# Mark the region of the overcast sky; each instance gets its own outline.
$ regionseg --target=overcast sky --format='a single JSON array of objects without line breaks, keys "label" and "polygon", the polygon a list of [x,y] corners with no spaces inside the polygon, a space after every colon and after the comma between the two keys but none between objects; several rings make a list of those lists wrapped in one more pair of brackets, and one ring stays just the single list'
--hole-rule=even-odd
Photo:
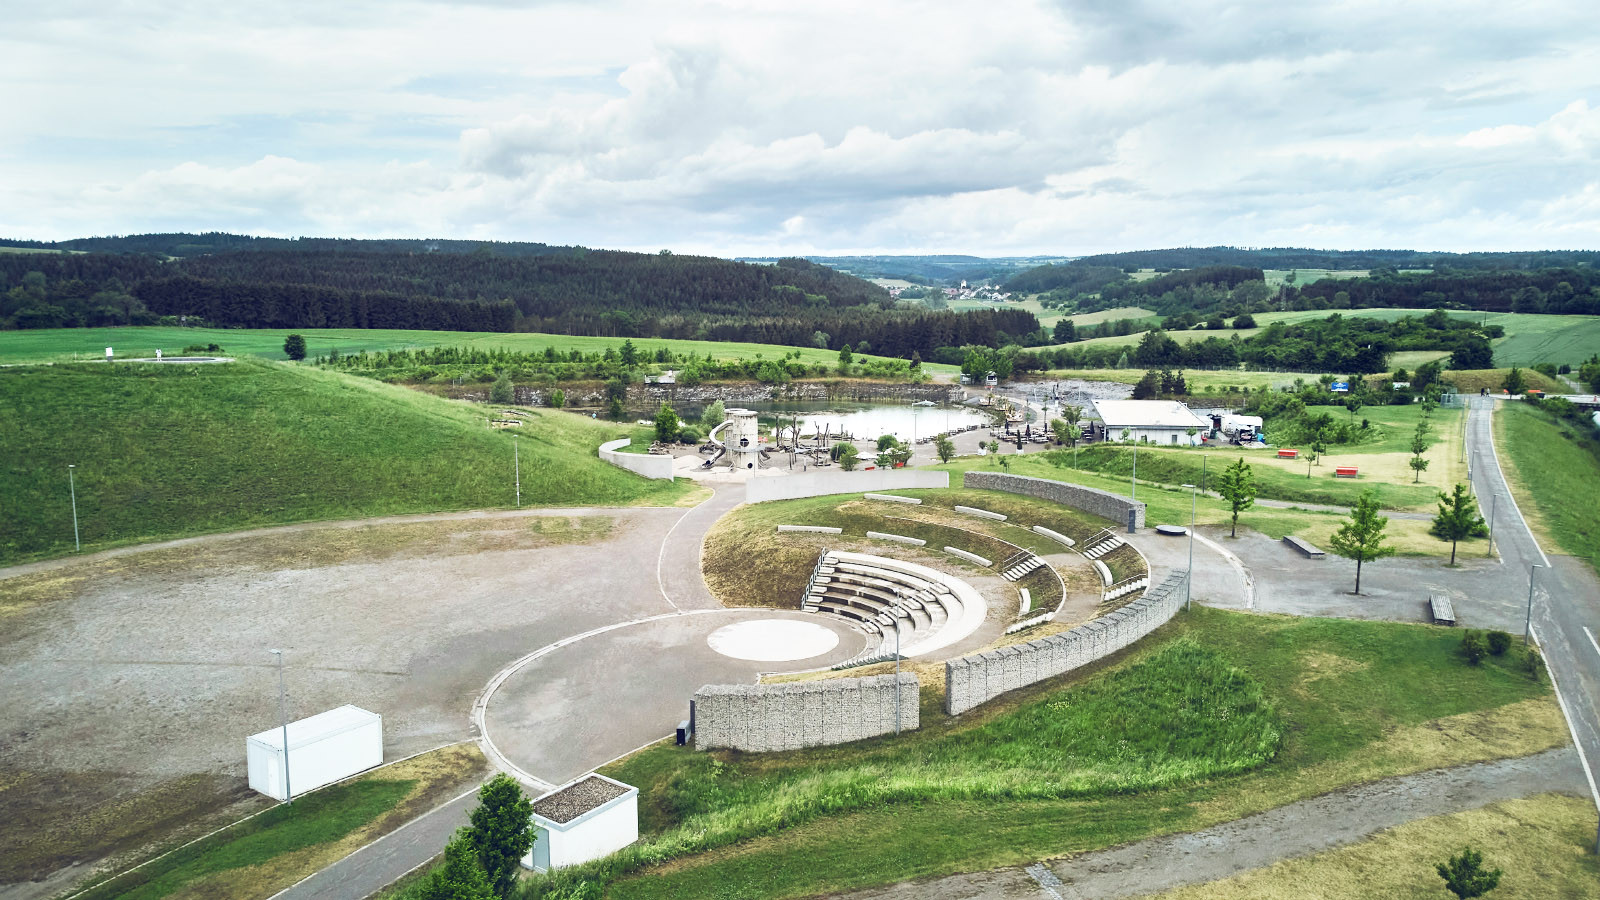
[{"label": "overcast sky", "polygon": [[729,255],[855,252],[1032,255],[1213,244],[1446,249],[1600,248],[1600,38],[1589,2],[1151,2],[973,3],[413,2],[275,0],[256,4],[114,0],[0,1],[0,236],[51,239],[113,233],[220,230],[275,235],[486,238]]}]

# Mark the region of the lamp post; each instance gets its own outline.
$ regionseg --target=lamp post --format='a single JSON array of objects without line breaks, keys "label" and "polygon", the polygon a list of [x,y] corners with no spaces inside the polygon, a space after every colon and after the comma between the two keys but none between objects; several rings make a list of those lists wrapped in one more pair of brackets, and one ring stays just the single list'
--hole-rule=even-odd
[{"label": "lamp post", "polygon": [[75,498],[75,480],[73,471],[75,468],[75,464],[69,464],[69,488],[71,495],[71,499],[73,523],[75,547],[75,552],[81,552],[81,543],[79,537],[79,529]]},{"label": "lamp post", "polygon": [[1131,486],[1131,499],[1136,500],[1137,496],[1137,453],[1138,443],[1134,440],[1133,447],[1133,460]]},{"label": "lamp post", "polygon": [[903,611],[900,607],[896,605],[894,617],[895,639],[895,707],[896,711],[895,732],[896,736],[900,735],[901,723],[901,690],[899,681],[901,654],[901,637],[900,618]]},{"label": "lamp post", "polygon": [[1186,610],[1192,610],[1192,582],[1193,560],[1194,532],[1196,520],[1197,501],[1196,484],[1185,484],[1182,486],[1191,489],[1191,524],[1189,530],[1188,555],[1188,568],[1185,584],[1185,600]]},{"label": "lamp post", "polygon": [[1545,567],[1541,564],[1534,564],[1530,566],[1529,587],[1527,605],[1527,611],[1525,620],[1524,641],[1525,646],[1529,645],[1531,629],[1531,610],[1534,594],[1534,589],[1536,570]]},{"label": "lamp post", "polygon": [[1492,556],[1494,551],[1493,542],[1493,530],[1497,508],[1497,503],[1499,491],[1496,488],[1491,495],[1491,515],[1487,524],[1487,529],[1488,533],[1487,538],[1486,557]]},{"label": "lamp post", "polygon": [[269,652],[277,657],[278,671],[280,715],[283,749],[284,783],[284,802],[292,805],[292,797],[289,767],[290,759],[290,751],[287,733],[287,720],[283,664],[283,652],[279,649],[270,649]]},{"label": "lamp post", "polygon": [[520,509],[520,460],[518,436],[514,434],[514,474],[516,494],[516,506]]}]

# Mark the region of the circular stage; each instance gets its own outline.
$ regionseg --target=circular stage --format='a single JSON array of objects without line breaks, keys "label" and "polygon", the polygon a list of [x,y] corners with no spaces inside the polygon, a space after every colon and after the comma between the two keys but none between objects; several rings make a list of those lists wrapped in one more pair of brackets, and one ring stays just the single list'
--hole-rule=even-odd
[{"label": "circular stage", "polygon": [[769,662],[801,660],[821,655],[833,649],[840,641],[836,632],[820,624],[786,619],[762,619],[731,624],[722,627],[708,635],[707,642],[712,650],[724,656],[742,660]]}]

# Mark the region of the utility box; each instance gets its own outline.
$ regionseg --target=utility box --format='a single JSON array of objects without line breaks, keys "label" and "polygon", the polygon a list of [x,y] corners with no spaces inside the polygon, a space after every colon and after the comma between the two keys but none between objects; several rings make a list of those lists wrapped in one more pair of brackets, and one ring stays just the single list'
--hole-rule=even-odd
[{"label": "utility box", "polygon": [[249,784],[252,789],[280,801],[292,796],[297,796],[381,764],[383,758],[382,717],[352,705],[347,705],[288,724],[288,771],[285,779],[284,728],[276,727],[247,738],[247,757]]},{"label": "utility box", "polygon": [[598,774],[589,774],[541,796],[533,801],[531,820],[536,834],[532,851],[522,859],[522,866],[541,872],[579,864],[603,857],[638,840],[638,789]]}]

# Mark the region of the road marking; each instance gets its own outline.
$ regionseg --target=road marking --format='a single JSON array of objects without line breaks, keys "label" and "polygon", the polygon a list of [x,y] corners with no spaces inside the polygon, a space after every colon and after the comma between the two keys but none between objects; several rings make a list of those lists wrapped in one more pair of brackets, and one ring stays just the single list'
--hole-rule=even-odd
[{"label": "road marking", "polygon": [[[1597,805],[1600,806],[1600,787],[1596,787],[1596,782],[1575,726],[1575,720],[1565,700],[1558,681],[1555,667],[1549,666],[1547,661],[1547,669],[1550,675],[1555,694],[1569,728],[1569,732],[1591,789],[1591,793]],[[1529,626],[1536,645],[1540,643],[1537,634],[1536,628]]]},{"label": "road marking", "polygon": [[1041,863],[1036,863],[1025,868],[1025,872],[1038,884],[1042,891],[1055,900],[1064,900],[1063,895],[1056,889],[1064,885],[1057,876]]},{"label": "road marking", "polygon": [[1586,626],[1582,629],[1588,637],[1591,644],[1595,649],[1597,654],[1600,654],[1600,641],[1597,641],[1594,633]]}]

